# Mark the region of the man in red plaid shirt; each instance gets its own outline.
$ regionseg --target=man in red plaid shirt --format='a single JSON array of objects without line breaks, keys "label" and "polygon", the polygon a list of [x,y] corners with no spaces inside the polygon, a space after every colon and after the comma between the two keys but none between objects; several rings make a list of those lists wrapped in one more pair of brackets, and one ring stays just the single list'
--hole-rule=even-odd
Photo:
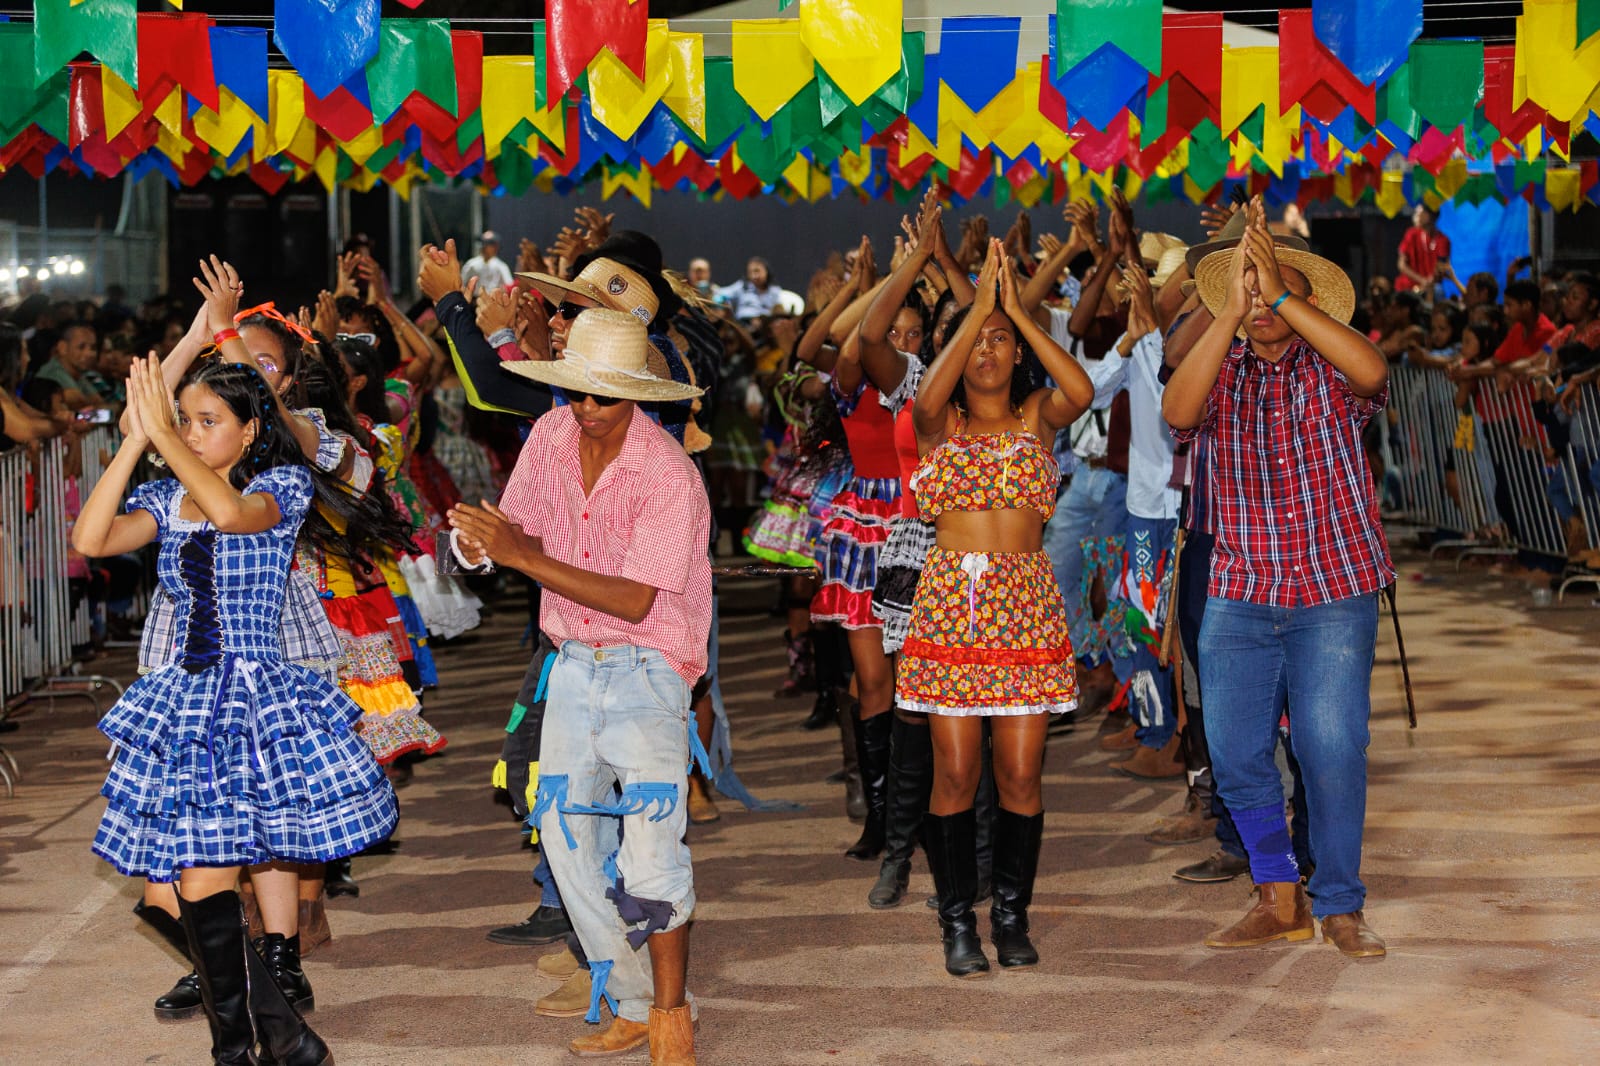
[{"label": "man in red plaid shirt", "polygon": [[[1385,944],[1363,921],[1365,890],[1359,875],[1365,803],[1370,680],[1377,623],[1377,593],[1394,577],[1361,438],[1363,427],[1386,403],[1387,364],[1375,346],[1346,325],[1355,301],[1351,283],[1339,268],[1316,255],[1275,245],[1259,200],[1250,205],[1245,237],[1236,248],[1213,252],[1195,269],[1198,292],[1215,319],[1171,376],[1162,407],[1179,440],[1195,440],[1209,460],[1208,501],[1216,536],[1209,596],[1199,638],[1201,686],[1206,695],[1206,727],[1217,785],[1245,844],[1260,899],[1240,921],[1207,937],[1207,946],[1222,948],[1311,939],[1320,919],[1324,938],[1349,956],[1381,956]],[[1292,749],[1304,772],[1310,841],[1316,864],[1305,889],[1290,841],[1280,776],[1274,762],[1281,685],[1287,690]]]}]

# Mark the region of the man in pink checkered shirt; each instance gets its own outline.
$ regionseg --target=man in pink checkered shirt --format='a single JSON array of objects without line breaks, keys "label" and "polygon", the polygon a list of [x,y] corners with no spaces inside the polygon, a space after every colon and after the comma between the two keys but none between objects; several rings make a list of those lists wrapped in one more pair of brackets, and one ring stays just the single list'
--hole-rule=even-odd
[{"label": "man in pink checkered shirt", "polygon": [[[1207,254],[1194,270],[1199,296],[1215,318],[1172,375],[1163,396],[1163,412],[1179,440],[1194,440],[1207,458],[1207,510],[1215,531],[1211,579],[1198,645],[1206,730],[1217,786],[1244,844],[1260,898],[1240,921],[1205,938],[1211,948],[1245,948],[1280,940],[1310,940],[1320,919],[1323,939],[1353,958],[1382,956],[1386,946],[1364,919],[1365,888],[1359,876],[1366,797],[1366,757],[1378,591],[1394,578],[1371,475],[1361,444],[1362,431],[1386,399],[1387,363],[1370,341],[1346,325],[1355,301],[1350,280],[1337,266],[1308,252],[1275,245],[1259,199],[1249,206],[1242,242]],[[1293,849],[1274,755],[1283,692],[1287,693],[1290,744],[1303,773],[1313,870],[1305,887]]]},{"label": "man in pink checkered shirt", "polygon": [[[485,556],[542,584],[540,628],[559,649],[548,678],[537,796],[532,814],[591,971],[590,1022],[598,1022],[603,999],[615,1015],[610,1029],[572,1042],[577,1055],[616,1055],[647,1042],[692,1050],[693,1003],[686,990],[687,921],[694,906],[692,870],[685,842],[691,688],[706,669],[713,590],[708,556],[710,510],[702,480],[680,445],[637,409],[640,402],[684,400],[698,392],[650,371],[647,334],[641,321],[620,312],[595,308],[574,320],[563,359],[505,364],[506,369],[562,389],[568,402],[538,419],[528,438],[498,507],[457,506],[450,514],[469,563]],[[613,876],[606,876],[618,821],[622,832]]]}]

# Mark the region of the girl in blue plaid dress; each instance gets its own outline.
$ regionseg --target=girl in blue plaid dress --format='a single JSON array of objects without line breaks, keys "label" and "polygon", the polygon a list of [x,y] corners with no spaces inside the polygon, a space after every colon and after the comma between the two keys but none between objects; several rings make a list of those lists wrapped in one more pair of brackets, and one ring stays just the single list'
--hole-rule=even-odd
[{"label": "girl in blue plaid dress", "polygon": [[[216,326],[223,359],[203,362],[179,384],[177,421],[156,360],[135,366],[129,381],[131,423],[126,441],[84,508],[74,532],[75,547],[89,555],[131,551],[160,538],[159,574],[182,619],[179,658],[133,684],[100,724],[114,742],[112,767],[102,793],[110,800],[92,847],[123,873],[179,883],[179,906],[212,1032],[215,1063],[246,1063],[264,1057],[295,1066],[332,1062],[327,1047],[304,1022],[245,932],[236,884],[242,867],[252,867],[262,906],[295,906],[292,864],[339,859],[388,836],[396,820],[395,794],[353,728],[361,710],[322,675],[284,660],[280,626],[288,569],[300,528],[332,545],[332,532],[312,507],[313,500],[359,522],[359,500],[306,465],[300,448],[276,414],[270,391],[232,329],[231,310]],[[176,478],[141,485],[120,516],[116,504],[141,456],[153,445]],[[206,273],[211,286],[237,288],[230,268],[222,278]]]}]

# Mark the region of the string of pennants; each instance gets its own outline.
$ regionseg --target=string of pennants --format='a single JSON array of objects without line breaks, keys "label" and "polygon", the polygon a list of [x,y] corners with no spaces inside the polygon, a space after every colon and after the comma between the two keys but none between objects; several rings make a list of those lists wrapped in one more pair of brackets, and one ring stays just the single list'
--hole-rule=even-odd
[{"label": "string of pennants", "polygon": [[438,18],[380,19],[378,0],[277,0],[271,38],[291,66],[270,64],[267,29],[217,23],[198,11],[137,13],[135,0],[35,0],[33,22],[0,23],[0,168],[106,177],[158,172],[175,185],[244,174],[270,192],[295,179],[366,191],[384,182],[406,196],[416,182],[472,182],[490,194],[561,193],[598,181],[605,197],[624,191],[647,204],[659,189],[738,199],[769,194],[800,202],[842,196],[915,200],[926,181],[940,182],[954,201],[985,197],[1026,206],[1120,188],[1131,196],[1204,200],[1239,182],[1273,202],[1372,201],[1392,216],[1416,201],[1516,199],[1561,210],[1600,200],[1600,165],[1569,159],[1573,135],[1600,129],[1600,0],[1526,0],[1513,43],[1421,38],[1422,0],[1315,0],[1311,9],[1281,11],[1276,47],[1225,47],[1220,13],[1164,13],[1158,0],[1055,0],[1047,54],[1019,64],[1020,17],[945,17],[936,53],[904,25],[901,0],[796,0],[798,17],[732,21],[730,56],[707,56],[704,36],[648,17],[647,0],[547,0],[545,20],[528,22],[526,54],[485,55],[483,35]]}]

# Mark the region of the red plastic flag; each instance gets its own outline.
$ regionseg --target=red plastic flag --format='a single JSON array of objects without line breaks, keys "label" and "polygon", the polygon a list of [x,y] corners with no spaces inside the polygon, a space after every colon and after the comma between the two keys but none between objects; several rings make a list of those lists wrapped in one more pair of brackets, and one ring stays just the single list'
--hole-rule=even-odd
[{"label": "red plastic flag", "polygon": [[609,48],[641,81],[644,76],[648,14],[647,0],[548,0],[546,9],[548,61],[547,66],[547,100],[558,100],[575,81],[602,47]]}]

